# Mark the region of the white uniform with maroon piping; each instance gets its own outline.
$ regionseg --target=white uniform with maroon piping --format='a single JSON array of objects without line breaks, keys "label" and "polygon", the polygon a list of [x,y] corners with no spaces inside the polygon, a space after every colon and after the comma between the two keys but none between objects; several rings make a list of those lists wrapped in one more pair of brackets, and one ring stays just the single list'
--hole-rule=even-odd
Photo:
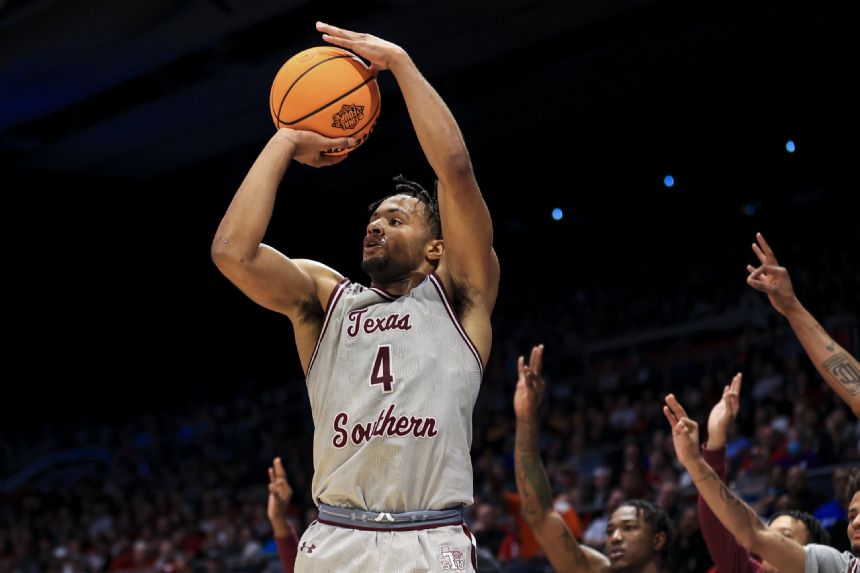
[{"label": "white uniform with maroon piping", "polygon": [[[483,372],[480,356],[459,323],[438,277],[432,273],[406,295],[399,296],[343,280],[334,290],[329,301],[320,338],[308,367],[307,384],[315,427],[313,496],[317,504],[389,514],[456,508],[472,504],[473,479],[471,462],[472,414]],[[309,527],[300,541],[296,567],[297,572],[360,571],[364,572],[473,571],[473,538],[463,525],[422,528],[419,521],[412,530],[383,531],[326,524],[322,518]]]}]

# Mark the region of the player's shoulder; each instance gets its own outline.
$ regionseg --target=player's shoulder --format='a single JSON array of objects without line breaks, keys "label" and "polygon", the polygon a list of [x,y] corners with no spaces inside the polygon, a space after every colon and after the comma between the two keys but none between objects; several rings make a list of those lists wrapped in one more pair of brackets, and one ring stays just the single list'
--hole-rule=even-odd
[{"label": "player's shoulder", "polygon": [[329,280],[335,283],[339,282],[344,279],[343,275],[334,269],[320,262],[309,259],[292,259],[302,270],[315,280]]}]

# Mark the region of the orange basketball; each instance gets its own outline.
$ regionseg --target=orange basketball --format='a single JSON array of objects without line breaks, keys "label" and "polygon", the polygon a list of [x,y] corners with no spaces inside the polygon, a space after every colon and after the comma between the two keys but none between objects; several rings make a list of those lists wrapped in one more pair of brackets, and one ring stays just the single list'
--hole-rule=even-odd
[{"label": "orange basketball", "polygon": [[[381,98],[376,79],[362,60],[349,51],[334,46],[321,46],[305,50],[288,59],[275,76],[270,93],[270,111],[276,128],[286,127],[312,131],[331,138],[342,137],[353,137],[356,141],[356,147],[364,143],[374,127],[380,112]],[[325,153],[332,155],[343,155],[353,149],[332,149]]]}]

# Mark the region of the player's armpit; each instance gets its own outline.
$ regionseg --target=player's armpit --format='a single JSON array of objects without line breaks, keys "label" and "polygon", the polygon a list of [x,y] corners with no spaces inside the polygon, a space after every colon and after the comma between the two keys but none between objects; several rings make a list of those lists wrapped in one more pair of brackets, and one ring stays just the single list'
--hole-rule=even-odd
[{"label": "player's armpit", "polygon": [[531,525],[534,535],[555,570],[559,573],[602,573],[609,570],[610,563],[607,557],[592,548],[579,544],[572,534],[561,516],[555,510],[547,513],[545,518],[538,523]]}]

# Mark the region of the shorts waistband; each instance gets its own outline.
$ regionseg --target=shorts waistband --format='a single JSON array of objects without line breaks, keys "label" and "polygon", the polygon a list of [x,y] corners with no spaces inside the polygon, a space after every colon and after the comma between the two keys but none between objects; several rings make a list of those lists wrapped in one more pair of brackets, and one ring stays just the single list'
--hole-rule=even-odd
[{"label": "shorts waistband", "polygon": [[326,524],[356,529],[369,530],[414,530],[427,529],[450,525],[459,525],[463,523],[463,508],[440,510],[415,511],[402,513],[374,512],[350,508],[334,507],[320,502],[318,510],[318,521]]}]

